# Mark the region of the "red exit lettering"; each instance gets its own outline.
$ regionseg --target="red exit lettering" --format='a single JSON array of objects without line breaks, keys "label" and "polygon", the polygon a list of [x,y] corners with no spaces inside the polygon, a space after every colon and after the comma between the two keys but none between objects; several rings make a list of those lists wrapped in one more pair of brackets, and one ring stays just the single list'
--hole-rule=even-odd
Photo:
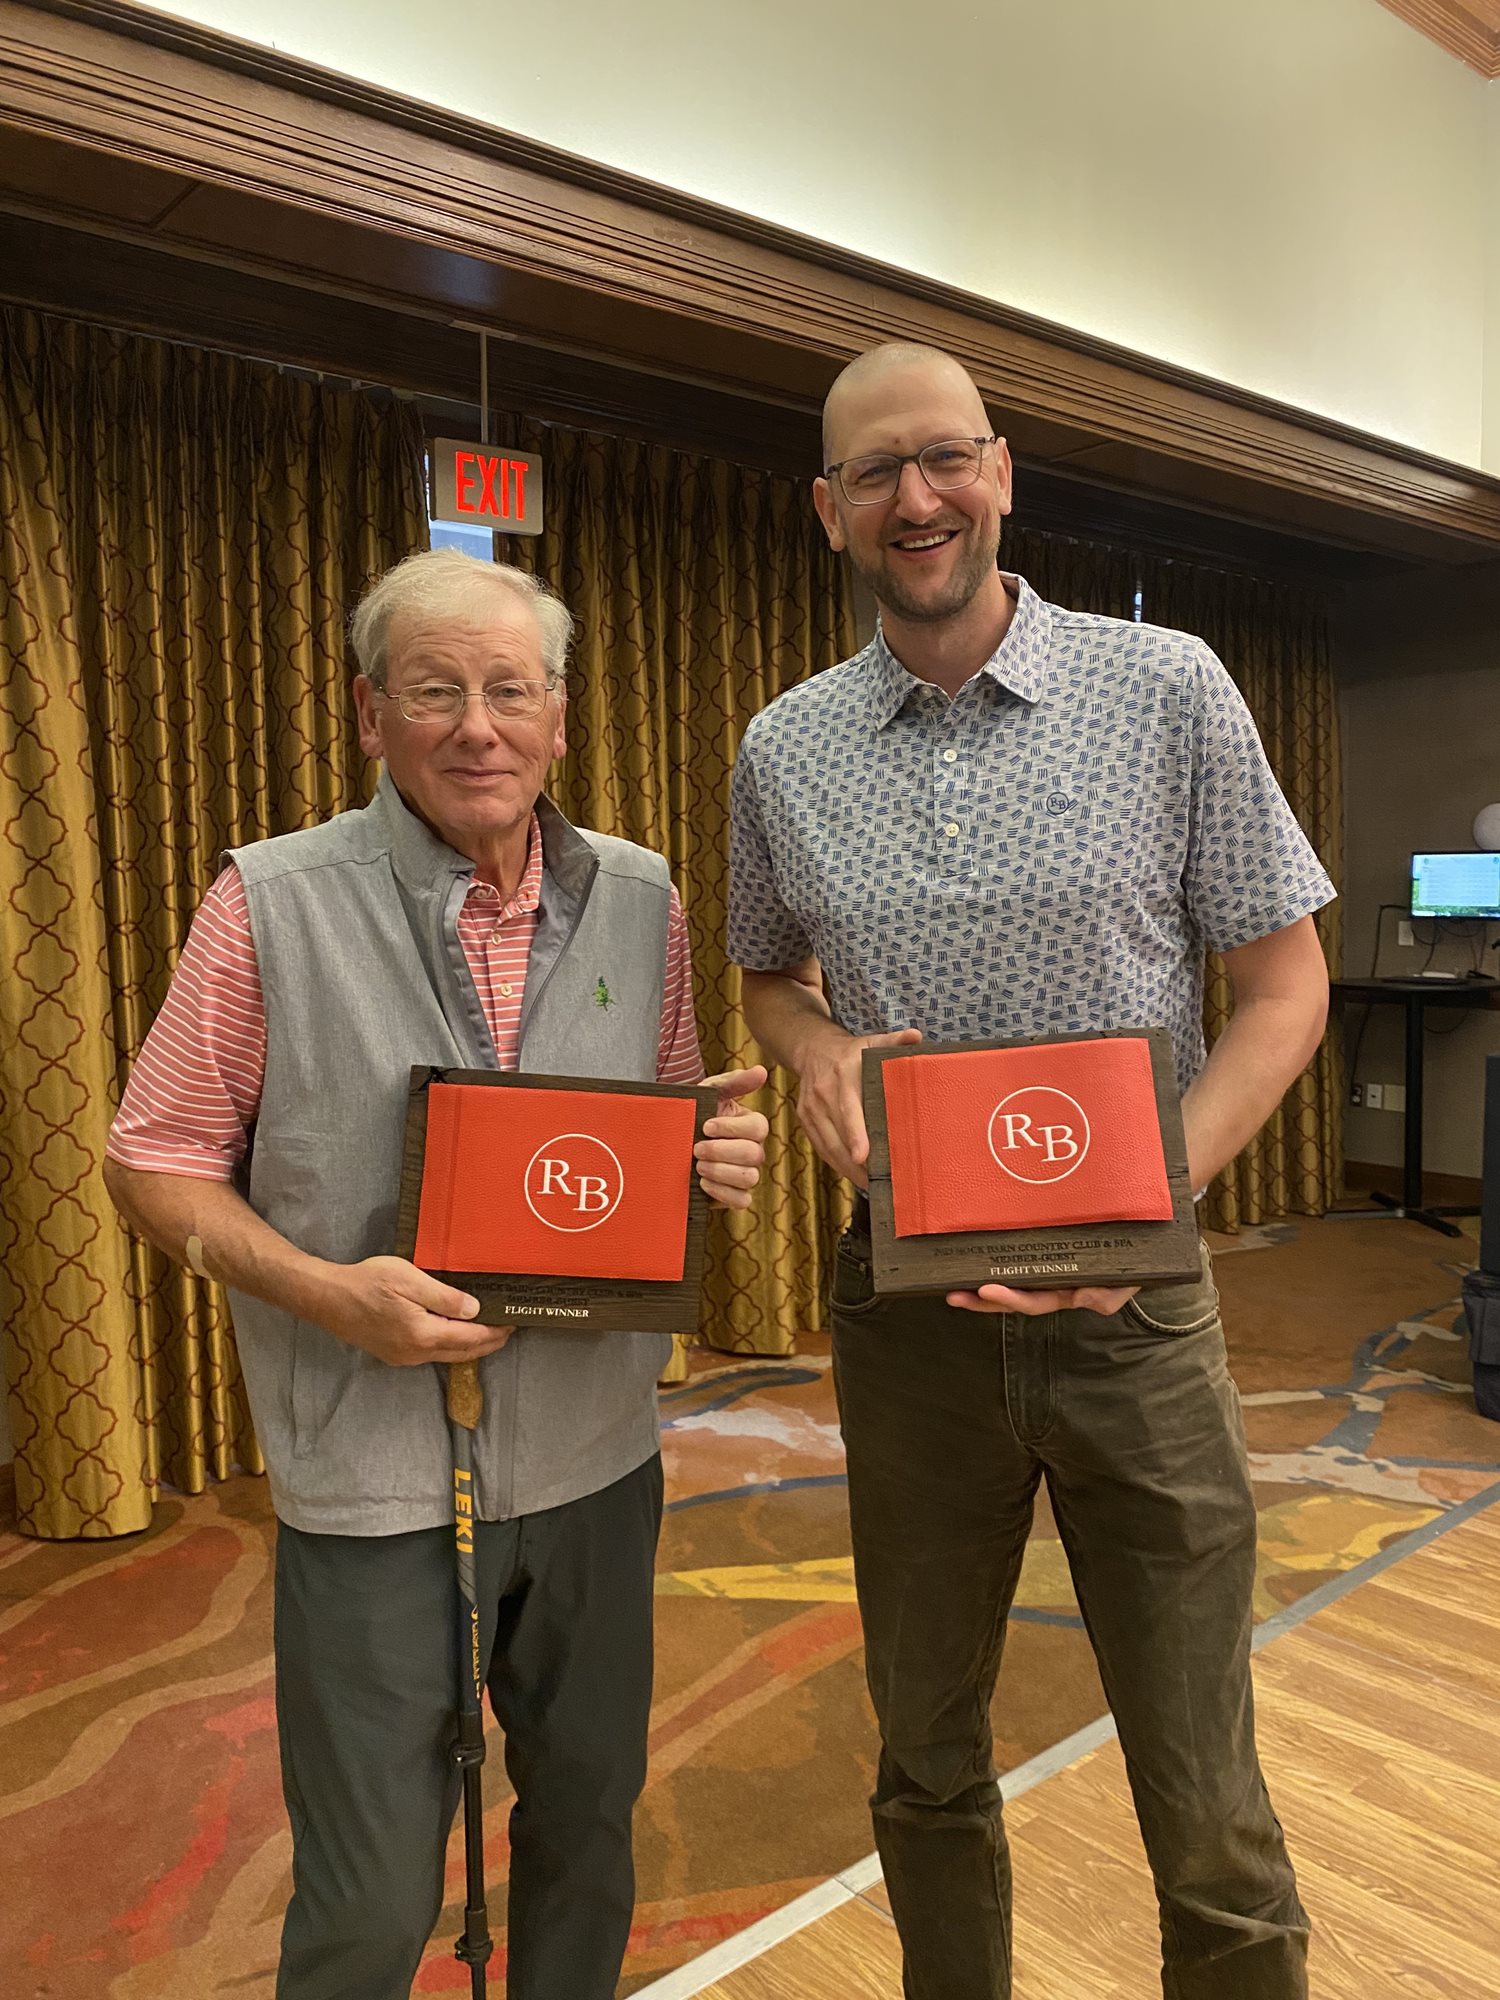
[{"label": "red exit lettering", "polygon": [[494,519],[524,518],[525,510],[525,486],[527,466],[524,460],[513,460],[503,455],[463,450],[455,454],[455,506],[459,513]]}]

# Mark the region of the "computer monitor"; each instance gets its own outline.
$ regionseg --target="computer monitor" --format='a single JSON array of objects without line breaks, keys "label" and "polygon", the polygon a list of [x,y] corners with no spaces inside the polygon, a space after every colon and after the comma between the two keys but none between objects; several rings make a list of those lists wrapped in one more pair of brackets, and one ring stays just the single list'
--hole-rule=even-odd
[{"label": "computer monitor", "polygon": [[1500,852],[1475,851],[1446,853],[1412,853],[1410,913],[1415,918],[1488,918],[1500,921]]}]

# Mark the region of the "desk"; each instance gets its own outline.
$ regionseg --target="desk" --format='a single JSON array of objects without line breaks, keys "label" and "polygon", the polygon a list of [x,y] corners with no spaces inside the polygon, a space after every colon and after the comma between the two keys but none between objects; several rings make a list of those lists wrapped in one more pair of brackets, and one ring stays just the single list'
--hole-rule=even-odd
[{"label": "desk", "polygon": [[1422,1152],[1423,1136],[1424,1012],[1430,1008],[1489,1010],[1500,1008],[1500,982],[1478,979],[1434,980],[1411,978],[1342,979],[1331,982],[1331,992],[1339,1001],[1401,1005],[1404,1015],[1405,1108],[1404,1112],[1402,1193],[1400,1199],[1374,1193],[1377,1209],[1333,1212],[1344,1215],[1388,1214],[1417,1221],[1454,1238],[1462,1234],[1444,1217],[1478,1215],[1477,1207],[1424,1207]]}]

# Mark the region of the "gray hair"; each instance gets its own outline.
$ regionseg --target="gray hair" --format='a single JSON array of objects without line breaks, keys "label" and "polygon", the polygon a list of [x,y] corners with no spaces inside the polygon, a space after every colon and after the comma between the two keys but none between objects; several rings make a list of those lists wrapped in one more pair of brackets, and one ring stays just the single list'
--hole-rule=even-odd
[{"label": "gray hair", "polygon": [[417,552],[403,559],[371,585],[360,599],[350,620],[350,640],[360,669],[377,689],[385,686],[389,635],[393,620],[401,613],[467,623],[481,616],[500,592],[525,604],[535,618],[540,634],[543,665],[549,679],[563,680],[574,619],[560,597],[543,582],[514,566],[489,562],[449,547]]}]

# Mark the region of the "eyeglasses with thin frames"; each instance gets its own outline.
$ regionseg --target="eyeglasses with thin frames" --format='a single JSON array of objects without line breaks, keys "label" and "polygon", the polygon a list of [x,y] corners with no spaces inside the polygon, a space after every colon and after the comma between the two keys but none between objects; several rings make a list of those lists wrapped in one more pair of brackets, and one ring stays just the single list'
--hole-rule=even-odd
[{"label": "eyeglasses with thin frames", "polygon": [[517,678],[493,682],[478,690],[467,690],[453,683],[420,682],[393,692],[380,687],[374,690],[382,699],[393,701],[408,722],[452,723],[466,710],[468,701],[482,698],[490,715],[498,721],[523,719],[541,713],[549,696],[561,685],[561,676],[549,675],[545,679]]},{"label": "eyeglasses with thin frames", "polygon": [[826,466],[823,477],[837,483],[849,505],[874,505],[890,500],[898,490],[903,469],[908,464],[916,464],[926,483],[935,491],[953,491],[977,482],[983,466],[985,449],[996,442],[996,435],[937,441],[912,454],[867,454]]}]

